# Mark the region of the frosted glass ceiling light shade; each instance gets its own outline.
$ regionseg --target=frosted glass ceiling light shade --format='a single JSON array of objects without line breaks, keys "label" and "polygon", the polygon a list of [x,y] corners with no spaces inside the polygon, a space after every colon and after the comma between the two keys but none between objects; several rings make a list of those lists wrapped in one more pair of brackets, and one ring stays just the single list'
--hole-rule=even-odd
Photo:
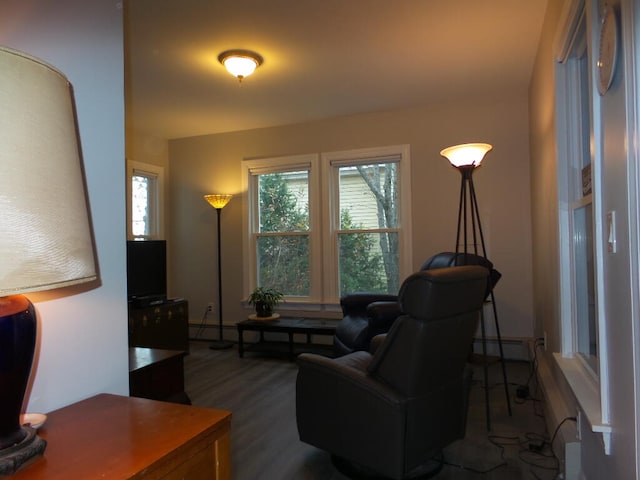
[{"label": "frosted glass ceiling light shade", "polygon": [[218,60],[224,65],[228,72],[237,78],[241,83],[242,79],[252,74],[258,66],[262,65],[263,58],[257,53],[246,50],[230,50],[224,52],[219,55]]},{"label": "frosted glass ceiling light shade", "polygon": [[447,158],[451,164],[455,167],[473,166],[478,167],[481,163],[485,155],[493,148],[492,145],[484,143],[468,143],[449,147],[444,149],[440,153],[443,157]]},{"label": "frosted glass ceiling light shade", "polygon": [[21,426],[19,419],[34,356],[37,327],[35,308],[22,293],[48,290],[92,281],[97,279],[90,220],[88,212],[71,85],[61,72],[37,59],[16,51],[0,47],[0,163],[2,170],[0,177],[0,319],[0,442],[0,476],[12,473],[30,458],[43,452],[46,445],[31,428]]},{"label": "frosted glass ceiling light shade", "polygon": [[231,199],[233,195],[227,194],[210,194],[204,196],[205,200],[212,206],[217,209],[222,209]]}]

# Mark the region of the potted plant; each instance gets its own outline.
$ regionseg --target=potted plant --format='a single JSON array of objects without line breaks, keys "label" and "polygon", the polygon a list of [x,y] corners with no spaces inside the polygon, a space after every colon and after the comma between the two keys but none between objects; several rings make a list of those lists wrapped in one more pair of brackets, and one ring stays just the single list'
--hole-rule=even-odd
[{"label": "potted plant", "polygon": [[255,306],[256,313],[257,317],[272,317],[274,307],[278,304],[283,297],[283,293],[275,289],[271,288],[257,287],[250,295],[248,299],[249,304]]}]

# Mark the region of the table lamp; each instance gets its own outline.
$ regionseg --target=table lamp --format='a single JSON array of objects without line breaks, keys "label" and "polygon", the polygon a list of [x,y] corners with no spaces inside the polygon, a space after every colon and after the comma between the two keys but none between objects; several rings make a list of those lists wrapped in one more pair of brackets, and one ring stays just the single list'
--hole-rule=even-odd
[{"label": "table lamp", "polygon": [[42,61],[20,52],[0,47],[0,163],[2,170],[0,177],[0,323],[0,476],[12,474],[30,458],[43,452],[47,444],[30,427],[20,425],[20,416],[33,360],[37,331],[36,309],[22,293],[54,289],[96,280],[96,268],[71,85],[63,74]]}]

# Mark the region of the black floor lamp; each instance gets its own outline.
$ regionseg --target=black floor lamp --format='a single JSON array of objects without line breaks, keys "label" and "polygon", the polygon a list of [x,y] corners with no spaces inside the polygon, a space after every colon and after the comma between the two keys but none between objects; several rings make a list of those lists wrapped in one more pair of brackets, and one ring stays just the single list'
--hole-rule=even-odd
[{"label": "black floor lamp", "polygon": [[[473,173],[475,168],[479,167],[484,157],[493,147],[484,143],[469,143],[446,148],[440,152],[461,174],[461,183],[456,240],[456,260],[461,253],[464,259],[462,263],[467,263],[467,256],[471,254],[482,257],[488,261],[485,244],[473,180]],[[493,286],[496,282],[492,282],[488,297],[492,305],[499,350],[499,360],[501,364],[508,412],[511,417],[511,409],[503,350]],[[486,341],[484,315],[484,310],[481,314],[481,326],[483,357],[487,428],[490,431],[489,389],[488,382],[488,358],[486,348]],[[459,252],[462,246],[464,252]],[[481,252],[477,249],[481,246]]]},{"label": "black floor lamp", "polygon": [[210,346],[211,349],[226,349],[232,347],[232,342],[224,341],[223,336],[222,303],[222,280],[221,257],[221,224],[220,220],[222,208],[231,200],[232,195],[226,194],[210,194],[204,196],[205,200],[216,209],[217,217],[217,243],[218,275],[218,312],[219,334],[219,339],[213,342]]}]

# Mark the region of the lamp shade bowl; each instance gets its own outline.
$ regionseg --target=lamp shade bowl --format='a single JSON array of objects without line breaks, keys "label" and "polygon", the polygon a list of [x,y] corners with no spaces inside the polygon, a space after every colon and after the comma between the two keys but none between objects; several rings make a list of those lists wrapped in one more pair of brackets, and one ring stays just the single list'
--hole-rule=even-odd
[{"label": "lamp shade bowl", "polygon": [[476,167],[480,165],[485,155],[493,148],[492,145],[484,143],[466,143],[445,148],[440,153],[443,157],[447,158],[452,165],[457,168],[461,167],[472,166]]},{"label": "lamp shade bowl", "polygon": [[209,194],[204,196],[205,200],[213,207],[216,209],[221,209],[225,207],[231,199],[233,195],[227,194]]}]

